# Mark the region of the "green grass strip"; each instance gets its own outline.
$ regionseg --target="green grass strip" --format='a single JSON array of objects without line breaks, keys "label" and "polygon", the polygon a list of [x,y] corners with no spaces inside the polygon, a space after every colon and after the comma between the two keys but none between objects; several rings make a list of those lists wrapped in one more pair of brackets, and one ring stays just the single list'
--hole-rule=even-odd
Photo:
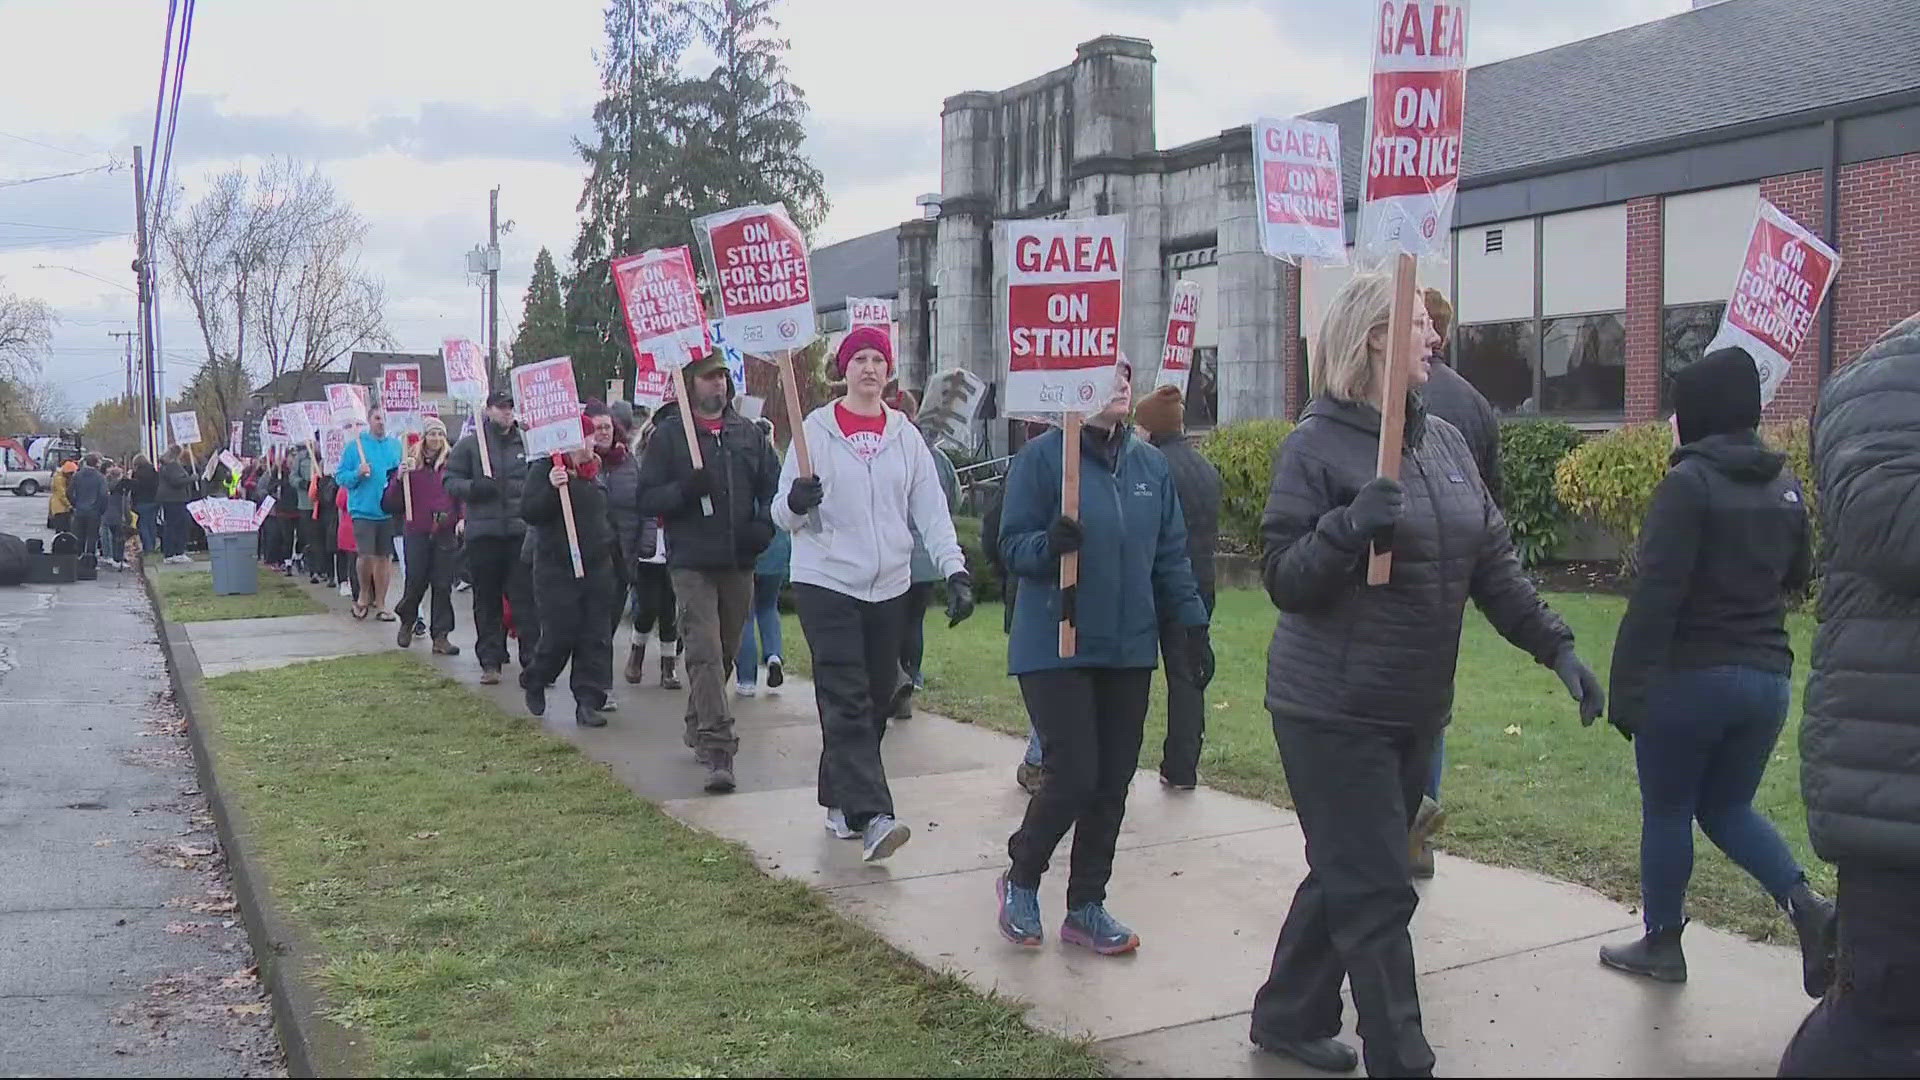
[{"label": "green grass strip", "polygon": [[211,621],[316,614],[326,609],[311,596],[302,582],[262,567],[257,567],[258,591],[251,595],[217,595],[213,592],[211,572],[204,565],[190,569],[154,569],[150,571],[166,617],[175,622]]}]

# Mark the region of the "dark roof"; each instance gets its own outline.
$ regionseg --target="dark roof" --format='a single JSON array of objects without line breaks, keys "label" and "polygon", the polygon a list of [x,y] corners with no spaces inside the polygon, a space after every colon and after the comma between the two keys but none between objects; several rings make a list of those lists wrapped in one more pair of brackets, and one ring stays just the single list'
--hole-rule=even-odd
[{"label": "dark roof", "polygon": [[382,365],[417,363],[421,369],[421,392],[427,394],[445,394],[447,389],[443,357],[438,353],[365,352],[355,351],[351,355],[348,371],[349,381],[371,385],[378,384]]},{"label": "dark roof", "polygon": [[898,250],[899,227],[896,226],[813,250],[811,260],[815,307],[819,312],[844,309],[846,297],[894,298],[898,292],[899,259]]},{"label": "dark roof", "polygon": [[[1473,68],[1468,73],[1462,187],[1523,170],[1866,99],[1920,88],[1920,0],[1726,0],[1712,5],[1535,53]],[[1365,134],[1365,99],[1357,99],[1304,115],[1340,126],[1346,196],[1358,199]]]},{"label": "dark roof", "polygon": [[254,394],[277,404],[305,400],[320,400],[324,395],[324,386],[350,381],[350,376],[346,371],[321,371],[286,372],[269,380],[254,390]]}]

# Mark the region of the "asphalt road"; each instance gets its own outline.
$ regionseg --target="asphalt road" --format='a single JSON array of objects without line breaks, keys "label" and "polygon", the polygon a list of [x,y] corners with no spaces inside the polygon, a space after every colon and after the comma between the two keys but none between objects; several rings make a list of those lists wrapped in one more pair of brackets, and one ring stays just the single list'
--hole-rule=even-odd
[{"label": "asphalt road", "polygon": [[[257,975],[170,688],[149,603],[135,573],[105,570],[98,581],[0,588],[0,1075],[205,1076],[284,1075],[283,1066]],[[48,499],[0,493],[0,532],[43,538]]]}]

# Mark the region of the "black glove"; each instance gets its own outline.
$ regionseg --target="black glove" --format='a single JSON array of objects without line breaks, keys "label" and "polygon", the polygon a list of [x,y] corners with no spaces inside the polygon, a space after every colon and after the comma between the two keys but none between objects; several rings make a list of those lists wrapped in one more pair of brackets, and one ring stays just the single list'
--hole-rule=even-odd
[{"label": "black glove", "polygon": [[1553,670],[1566,687],[1570,695],[1580,705],[1580,718],[1583,726],[1590,726],[1605,710],[1605,695],[1597,676],[1581,661],[1571,647],[1562,651],[1553,663]]},{"label": "black glove", "polygon": [[484,503],[494,501],[499,498],[499,488],[493,479],[485,476],[478,476],[469,481],[467,502],[473,504]]},{"label": "black glove", "polygon": [[970,575],[964,570],[950,576],[947,580],[947,606],[946,610],[950,629],[971,616],[976,608]]},{"label": "black glove", "polygon": [[1347,510],[1347,519],[1356,537],[1366,543],[1390,534],[1405,511],[1405,490],[1399,482],[1385,477],[1375,477],[1361,488]]},{"label": "black glove", "polygon": [[1083,545],[1084,533],[1082,526],[1076,519],[1059,514],[1046,531],[1049,554],[1056,557],[1079,551]]},{"label": "black glove", "polygon": [[1187,627],[1187,656],[1192,684],[1197,690],[1205,690],[1215,676],[1216,660],[1210,642],[1210,633],[1208,625]]},{"label": "black glove", "polygon": [[791,486],[787,500],[790,510],[797,515],[806,515],[824,502],[824,489],[821,481],[816,475],[806,477],[796,477]]},{"label": "black glove", "polygon": [[713,479],[707,468],[695,468],[681,485],[684,498],[689,502],[711,495],[713,488]]}]

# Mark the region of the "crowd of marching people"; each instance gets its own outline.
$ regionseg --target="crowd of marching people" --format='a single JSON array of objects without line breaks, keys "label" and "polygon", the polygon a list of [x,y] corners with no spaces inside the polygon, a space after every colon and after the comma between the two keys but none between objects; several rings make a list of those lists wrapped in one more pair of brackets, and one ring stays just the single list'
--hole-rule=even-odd
[{"label": "crowd of marching people", "polygon": [[[1714,351],[1674,377],[1673,457],[1641,529],[1635,584],[1612,653],[1608,688],[1522,568],[1501,509],[1498,416],[1443,355],[1451,308],[1431,290],[1403,342],[1388,340],[1391,279],[1363,272],[1333,296],[1312,351],[1311,400],[1276,454],[1262,525],[1261,583],[1278,614],[1268,653],[1265,705],[1305,842],[1308,871],[1295,892],[1250,1016],[1253,1043],[1321,1070],[1427,1076],[1436,1062],[1423,1032],[1410,924],[1444,816],[1439,787],[1466,604],[1562,684],[1583,726],[1603,718],[1631,744],[1642,808],[1640,937],[1599,948],[1601,964],[1656,981],[1681,982],[1694,823],[1777,903],[1798,936],[1804,991],[1820,999],[1782,1066],[1799,1075],[1911,1075],[1920,1065],[1920,629],[1920,315],[1907,321],[1827,384],[1813,438],[1826,546],[1814,550],[1814,513],[1782,454],[1760,438],[1761,377],[1741,349]],[[434,652],[456,656],[454,591],[468,590],[480,681],[495,685],[513,663],[528,713],[541,717],[563,673],[578,725],[606,725],[615,675],[686,691],[683,735],[713,793],[733,791],[742,747],[731,702],[784,684],[780,603],[787,594],[809,647],[821,738],[817,790],[826,829],[880,861],[912,836],[889,786],[882,741],[921,684],[927,610],[941,596],[950,628],[973,614],[973,583],[952,521],[960,491],[953,465],[917,428],[884,330],[851,331],[830,360],[841,394],[803,418],[804,441],[777,448],[771,424],[740,413],[731,376],[716,352],[685,368],[686,399],[648,414],[623,402],[585,405],[578,450],[529,459],[510,394],[495,390],[471,430],[454,440],[437,419],[406,440],[389,433],[379,409],[328,470],[303,446],[238,475],[196,472],[177,452],[122,468],[90,455],[58,479],[52,513],[113,563],[136,520],[143,549],[181,558],[184,505],[201,485],[276,503],[262,530],[262,561],[351,595],[353,617],[394,623],[399,647],[427,636]],[[1039,884],[1071,831],[1061,940],[1107,956],[1139,948],[1140,937],[1108,908],[1109,886],[1157,668],[1168,689],[1159,781],[1174,792],[1196,787],[1208,708],[1221,478],[1186,435],[1181,391],[1164,385],[1136,399],[1125,358],[1110,399],[1077,433],[1035,424],[983,519],[983,552],[1005,577],[1007,660],[1030,716],[1030,743],[1015,778],[1031,795],[1010,836],[992,918],[1008,941],[1033,947],[1046,939]],[[1753,800],[1787,719],[1794,659],[1785,627],[1788,604],[1825,574],[1801,746],[1812,842],[1840,870],[1837,903],[1822,896]],[[1401,356],[1407,388],[1399,479],[1378,476],[1382,387]],[[1364,1053],[1336,1041],[1349,986]],[[1078,512],[1062,512],[1068,456],[1078,461]],[[1373,551],[1392,553],[1388,583],[1365,584]],[[623,664],[614,649],[623,622],[632,625]],[[1078,583],[1062,587],[1061,562],[1072,558]]]}]

